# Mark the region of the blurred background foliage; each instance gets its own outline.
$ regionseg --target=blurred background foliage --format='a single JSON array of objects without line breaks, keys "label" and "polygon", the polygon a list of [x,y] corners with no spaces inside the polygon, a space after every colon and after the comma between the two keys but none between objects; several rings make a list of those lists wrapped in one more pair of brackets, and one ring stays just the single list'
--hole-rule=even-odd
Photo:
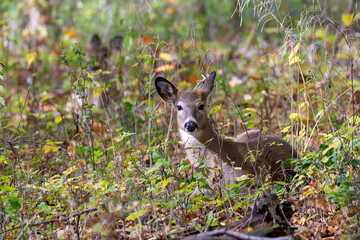
[{"label": "blurred background foliage", "polygon": [[[286,1],[270,0],[146,0],[142,1],[86,0],[2,0],[0,4],[0,122],[1,126],[0,147],[0,236],[24,238],[51,237],[63,238],[110,237],[162,237],[191,225],[201,230],[224,225],[245,215],[256,197],[270,185],[252,181],[232,186],[226,193],[215,191],[212,196],[205,195],[192,199],[191,192],[199,185],[206,188],[205,176],[190,173],[181,144],[178,143],[171,108],[160,101],[154,91],[153,78],[162,74],[183,89],[190,89],[209,72],[217,70],[217,86],[211,102],[212,114],[219,132],[228,136],[235,136],[241,130],[260,127],[289,141],[298,149],[300,157],[294,164],[298,173],[291,183],[279,183],[274,187],[278,197],[294,199],[296,211],[290,223],[307,227],[299,233],[303,238],[315,238],[356,233],[359,220],[359,102],[359,29],[357,0],[340,1],[334,0],[321,1],[307,0]],[[35,224],[64,216],[78,220],[75,224]],[[238,188],[254,184],[258,190],[254,195],[241,195]],[[117,35],[121,40],[121,50],[111,48],[112,40]],[[94,33],[102,39],[102,45],[94,45]],[[105,107],[99,106],[99,96],[103,97]],[[144,215],[151,217],[144,225]],[[101,216],[86,213],[99,212]]]}]

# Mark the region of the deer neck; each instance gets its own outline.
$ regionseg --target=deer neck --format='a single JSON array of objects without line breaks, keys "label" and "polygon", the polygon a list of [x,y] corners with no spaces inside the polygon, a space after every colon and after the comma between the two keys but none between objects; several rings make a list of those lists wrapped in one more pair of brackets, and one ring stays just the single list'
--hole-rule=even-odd
[{"label": "deer neck", "polygon": [[180,135],[182,140],[185,145],[186,150],[189,157],[197,160],[199,158],[199,154],[204,154],[200,157],[205,157],[210,153],[208,152],[214,153],[220,157],[224,161],[229,163],[232,162],[239,162],[239,159],[242,159],[243,152],[247,153],[247,147],[245,143],[243,144],[239,143],[229,140],[225,139],[216,133],[216,132],[211,125],[209,119],[205,129],[199,130],[191,134],[183,130],[179,129]]}]

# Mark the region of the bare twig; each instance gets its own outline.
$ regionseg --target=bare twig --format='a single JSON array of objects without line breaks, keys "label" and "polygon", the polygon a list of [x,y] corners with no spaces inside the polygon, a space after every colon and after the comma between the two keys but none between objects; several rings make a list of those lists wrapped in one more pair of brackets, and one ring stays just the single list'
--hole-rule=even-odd
[{"label": "bare twig", "polygon": [[243,240],[271,240],[269,239],[276,240],[290,240],[295,239],[291,236],[285,236],[273,238],[263,237],[252,236],[244,233],[235,232],[235,231],[228,230],[224,228],[225,229],[221,229],[209,232],[201,233],[195,236],[198,237],[206,237],[222,235],[226,235],[232,237],[236,239]]},{"label": "bare twig", "polygon": [[[38,226],[40,225],[47,224],[51,223],[68,221],[70,219],[77,216],[79,217],[82,215],[87,214],[94,211],[96,211],[99,209],[96,207],[92,207],[94,208],[87,209],[70,215],[66,217],[59,216],[61,217],[53,219],[52,219],[44,221],[38,222],[31,224],[27,225],[30,227]],[[19,229],[22,227],[20,226],[18,227],[16,227],[0,232],[0,234],[4,234],[5,233],[14,230]]]},{"label": "bare twig", "polygon": [[[33,82],[32,80],[27,90],[27,92],[25,98],[24,103],[20,112],[20,119],[16,128],[16,132],[17,131],[20,126],[20,125],[22,121],[22,114],[24,110],[28,97],[30,89],[32,86]],[[14,139],[12,138],[14,137],[16,133],[15,131],[14,133],[10,139]]]}]

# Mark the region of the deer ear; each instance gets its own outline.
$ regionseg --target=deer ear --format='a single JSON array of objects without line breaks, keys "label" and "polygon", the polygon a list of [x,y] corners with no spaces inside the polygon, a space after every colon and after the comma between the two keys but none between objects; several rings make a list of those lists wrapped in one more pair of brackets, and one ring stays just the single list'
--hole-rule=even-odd
[{"label": "deer ear", "polygon": [[111,50],[120,51],[122,46],[123,38],[121,35],[118,35],[109,40],[109,46]]},{"label": "deer ear", "polygon": [[178,91],[176,87],[171,83],[169,81],[162,77],[157,77],[155,80],[155,86],[158,93],[163,100],[170,103],[174,103],[176,98],[177,92]]},{"label": "deer ear", "polygon": [[102,42],[100,37],[98,36],[100,35],[94,34],[91,38],[91,45],[93,49],[101,48],[102,46]]},{"label": "deer ear", "polygon": [[203,84],[196,90],[199,90],[203,91],[208,94],[212,91],[213,88],[216,75],[216,72],[214,71],[212,72],[211,72],[208,78],[204,80]]}]

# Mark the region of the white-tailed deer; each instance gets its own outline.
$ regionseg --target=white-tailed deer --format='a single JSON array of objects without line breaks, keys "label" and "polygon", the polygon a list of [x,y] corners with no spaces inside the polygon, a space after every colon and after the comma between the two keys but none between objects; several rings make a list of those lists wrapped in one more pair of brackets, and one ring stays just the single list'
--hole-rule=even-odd
[{"label": "white-tailed deer", "polygon": [[285,160],[296,157],[296,152],[289,143],[282,139],[272,135],[267,135],[258,130],[250,130],[241,134],[234,141],[226,139],[218,135],[212,126],[207,111],[207,98],[213,88],[216,73],[212,72],[208,78],[204,80],[202,85],[193,91],[180,91],[171,83],[163,77],[157,77],[155,81],[155,86],[158,93],[163,100],[172,104],[177,112],[177,119],[179,131],[182,140],[185,145],[188,159],[195,168],[199,165],[199,159],[203,158],[208,168],[222,168],[223,177],[228,183],[245,174],[253,174],[263,179],[267,174],[271,174],[271,180],[285,180],[287,175],[292,175],[292,171],[290,166],[285,164]]}]

